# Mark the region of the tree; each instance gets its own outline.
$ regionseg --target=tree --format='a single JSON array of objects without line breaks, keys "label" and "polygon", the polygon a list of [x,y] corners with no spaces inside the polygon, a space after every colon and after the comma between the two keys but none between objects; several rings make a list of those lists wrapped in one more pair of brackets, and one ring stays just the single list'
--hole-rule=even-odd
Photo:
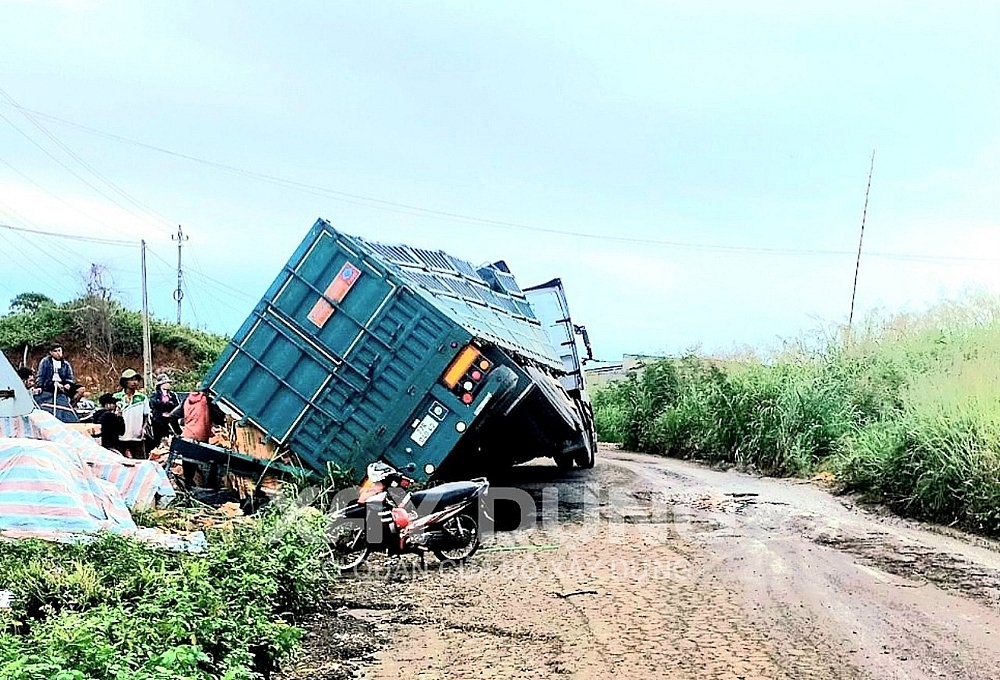
[{"label": "tree", "polygon": [[20,313],[33,313],[46,306],[54,306],[56,302],[44,294],[32,292],[25,292],[17,295],[13,298],[10,304],[10,312],[15,314]]}]

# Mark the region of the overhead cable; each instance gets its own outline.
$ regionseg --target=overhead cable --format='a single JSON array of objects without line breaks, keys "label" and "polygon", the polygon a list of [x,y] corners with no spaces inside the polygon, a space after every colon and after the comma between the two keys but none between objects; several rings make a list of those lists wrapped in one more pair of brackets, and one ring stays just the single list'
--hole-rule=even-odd
[{"label": "overhead cable", "polygon": [[136,247],[140,245],[140,241],[129,241],[96,237],[92,237],[33,229],[0,223],[0,228],[12,231],[20,232],[85,242],[95,243],[107,245]]},{"label": "overhead cable", "polygon": [[61,149],[109,188],[135,207],[149,215],[153,218],[162,222],[166,225],[171,225],[170,221],[136,198],[98,171],[70,148],[38,121],[31,111],[27,110],[0,86],[0,95],[4,98],[26,118],[34,126]]},{"label": "overhead cable", "polygon": [[121,229],[98,218],[62,197],[57,194],[50,191],[17,168],[5,159],[0,158],[0,162],[9,168],[25,180],[36,187],[40,190],[87,218],[91,220],[100,226],[109,228],[120,233],[124,233]]},{"label": "overhead cable", "polygon": [[[852,256],[854,251],[825,249],[802,249],[727,245],[613,235],[549,228],[508,221],[485,218],[428,208],[329,188],[288,179],[186,154],[100,130],[35,110],[23,109],[35,115],[85,132],[258,180],[309,193],[314,193],[340,201],[360,206],[481,226],[511,229],[593,240],[721,253],[773,255]],[[869,257],[918,262],[960,263],[989,261],[992,258],[918,254],[914,253],[870,252]]]}]

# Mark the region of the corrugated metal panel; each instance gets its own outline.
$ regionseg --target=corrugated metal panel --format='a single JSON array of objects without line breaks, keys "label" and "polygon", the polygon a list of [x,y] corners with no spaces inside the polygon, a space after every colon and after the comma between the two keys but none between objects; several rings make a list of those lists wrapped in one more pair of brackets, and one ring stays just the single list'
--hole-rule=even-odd
[{"label": "corrugated metal panel", "polygon": [[[445,341],[460,340],[464,337],[446,316],[371,259],[373,251],[406,260],[410,251],[398,247],[363,248],[321,222],[316,225],[277,278],[209,375],[211,391],[280,443],[288,446],[313,467],[321,470],[328,459],[344,465],[350,457],[366,455],[403,426],[422,395],[413,394],[410,385],[433,382],[449,359],[436,351]],[[355,269],[361,272],[340,302],[328,297],[338,275]],[[323,303],[330,306],[329,314],[315,316],[315,308]],[[431,372],[431,379],[417,376],[423,369]]]},{"label": "corrugated metal panel", "polygon": [[382,260],[386,267],[393,269],[436,307],[471,333],[517,354],[533,360],[554,370],[561,371],[563,366],[558,354],[552,346],[516,280],[502,261],[477,269],[467,262],[444,252],[375,242],[358,237],[353,237],[358,244]]}]

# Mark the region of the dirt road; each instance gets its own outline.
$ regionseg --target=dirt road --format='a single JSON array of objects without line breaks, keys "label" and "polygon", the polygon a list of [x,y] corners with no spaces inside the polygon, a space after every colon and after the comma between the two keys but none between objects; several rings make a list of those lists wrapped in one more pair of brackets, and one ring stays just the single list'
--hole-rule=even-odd
[{"label": "dirt road", "polygon": [[[357,624],[354,634],[358,654],[379,648],[357,671],[373,680],[408,678],[764,678],[961,678],[990,680],[1000,677],[1000,555],[997,546],[863,510],[806,482],[757,478],[676,461],[606,450],[595,469],[564,474],[546,465],[519,467],[510,482],[528,491],[538,507],[539,524],[497,534],[467,568],[420,568],[416,557],[393,563],[374,561],[365,572],[347,582],[339,619]],[[334,648],[345,640],[318,631],[308,642],[311,654],[295,677],[331,678],[358,664],[338,662]]]}]

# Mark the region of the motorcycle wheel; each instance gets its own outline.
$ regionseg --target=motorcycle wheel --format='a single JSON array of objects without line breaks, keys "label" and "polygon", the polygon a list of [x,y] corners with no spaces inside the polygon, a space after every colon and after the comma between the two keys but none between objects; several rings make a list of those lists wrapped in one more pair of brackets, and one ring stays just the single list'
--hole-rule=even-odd
[{"label": "motorcycle wheel", "polygon": [[342,573],[353,571],[363,563],[369,555],[370,549],[365,539],[365,528],[364,519],[340,519],[332,523],[326,532],[327,552],[327,559]]},{"label": "motorcycle wheel", "polygon": [[476,519],[467,514],[459,514],[447,520],[442,526],[442,530],[462,538],[462,546],[445,550],[433,550],[434,554],[440,561],[461,564],[473,556],[480,546],[480,533]]}]

